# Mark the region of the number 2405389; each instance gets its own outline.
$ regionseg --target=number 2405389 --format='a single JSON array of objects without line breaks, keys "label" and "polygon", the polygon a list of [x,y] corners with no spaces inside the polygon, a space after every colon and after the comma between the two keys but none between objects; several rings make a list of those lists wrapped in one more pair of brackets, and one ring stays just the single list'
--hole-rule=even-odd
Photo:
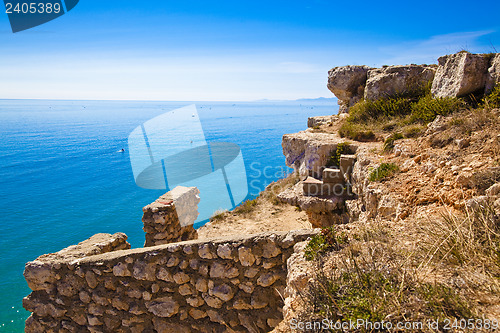
[{"label": "number 2405389", "polygon": [[62,9],[60,3],[53,3],[31,2],[29,3],[18,3],[14,5],[11,3],[6,3],[6,14],[13,14],[15,13],[20,14],[36,14],[34,13],[43,14],[49,14],[54,13],[56,14],[60,13]]}]

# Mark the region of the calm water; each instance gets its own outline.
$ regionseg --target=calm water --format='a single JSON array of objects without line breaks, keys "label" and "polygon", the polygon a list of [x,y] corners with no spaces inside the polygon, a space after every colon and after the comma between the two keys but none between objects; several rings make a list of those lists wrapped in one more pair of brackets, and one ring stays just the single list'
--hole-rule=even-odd
[{"label": "calm water", "polygon": [[[128,134],[142,123],[158,115],[193,103],[187,102],[137,102],[0,100],[0,272],[0,332],[23,332],[28,313],[22,308],[22,298],[30,293],[22,274],[25,263],[43,254],[58,251],[65,247],[79,242],[99,232],[114,233],[119,231],[127,234],[133,247],[141,247],[144,241],[141,218],[142,207],[155,200],[163,191],[141,189],[135,185],[128,153],[116,153],[120,148],[127,148]],[[338,106],[332,101],[320,102],[196,103],[207,141],[216,140],[236,143],[241,147],[248,175],[250,199],[286,170],[281,147],[281,135],[306,129],[308,116],[336,114]]]}]

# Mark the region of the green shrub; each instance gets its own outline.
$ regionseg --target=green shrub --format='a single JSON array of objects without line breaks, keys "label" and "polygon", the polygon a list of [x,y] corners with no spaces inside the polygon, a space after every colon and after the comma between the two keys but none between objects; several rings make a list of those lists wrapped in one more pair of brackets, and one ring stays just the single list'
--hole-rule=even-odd
[{"label": "green shrub", "polygon": [[389,118],[400,115],[405,115],[411,112],[411,98],[395,97],[397,98],[382,98],[375,101],[363,100],[351,107],[349,111],[350,116],[348,117],[347,121],[353,123],[366,123],[369,121],[378,119],[381,117],[385,117]]},{"label": "green shrub", "polygon": [[394,174],[399,171],[399,167],[396,164],[392,163],[382,163],[380,166],[372,171],[369,176],[369,181],[379,181]]},{"label": "green shrub", "polygon": [[400,133],[393,133],[385,140],[383,150],[385,151],[389,151],[393,149],[394,147],[394,143],[396,140],[403,139],[403,135]]},{"label": "green shrub", "polygon": [[497,84],[494,88],[488,95],[483,98],[483,105],[491,108],[500,108],[500,84]]},{"label": "green shrub", "polygon": [[334,166],[339,167],[340,165],[340,159],[341,155],[351,153],[349,146],[351,144],[348,142],[342,142],[337,145],[337,149],[336,150],[331,152],[330,155],[329,159],[326,164],[326,167],[332,167]]},{"label": "green shrub", "polygon": [[454,112],[458,111],[463,104],[459,99],[450,97],[440,98],[433,98],[430,94],[423,97],[416,103],[411,106],[411,113],[410,122],[417,122],[428,123],[432,121],[439,115],[445,116]]},{"label": "green shrub", "polygon": [[335,229],[334,226],[322,229],[321,233],[313,236],[306,246],[304,255],[307,260],[314,260],[320,255],[328,251],[334,250],[337,251],[341,249],[343,245],[348,244],[348,239],[347,235],[343,232],[338,235]]},{"label": "green shrub", "polygon": [[353,140],[362,142],[375,141],[376,137],[373,131],[369,129],[366,129],[363,125],[348,122],[344,122],[341,126],[339,130],[339,135],[343,138],[345,137]]}]

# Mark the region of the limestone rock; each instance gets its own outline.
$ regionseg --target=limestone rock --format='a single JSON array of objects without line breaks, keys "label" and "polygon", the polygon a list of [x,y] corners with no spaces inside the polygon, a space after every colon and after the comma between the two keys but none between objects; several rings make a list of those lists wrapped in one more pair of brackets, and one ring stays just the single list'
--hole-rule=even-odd
[{"label": "limestone rock", "polygon": [[488,59],[485,55],[477,54],[473,54],[466,52],[460,52],[455,54],[443,56],[438,59],[439,65],[431,89],[433,96],[438,97],[462,97],[475,92],[484,90],[486,82],[486,75],[489,63]]},{"label": "limestone rock", "polygon": [[381,68],[372,69],[368,71],[368,75],[364,92],[364,98],[367,100],[376,100],[380,98],[384,98],[394,96],[398,94],[418,89],[433,79],[436,71],[434,67],[423,65],[409,65],[407,66],[389,66]]},{"label": "limestone rock", "polygon": [[328,72],[328,88],[338,99],[339,109],[339,113],[347,113],[350,107],[360,100],[363,96],[367,78],[367,74],[370,67],[366,66],[344,66],[342,67],[335,67]]},{"label": "limestone rock", "polygon": [[485,93],[486,94],[490,93],[496,84],[500,84],[500,53],[496,53],[491,59],[490,62],[490,66],[489,68],[486,76]]},{"label": "limestone rock", "polygon": [[496,183],[490,187],[485,191],[486,195],[491,196],[496,196],[500,194],[500,183]]},{"label": "limestone rock", "polygon": [[150,302],[145,302],[146,307],[150,312],[159,317],[171,317],[179,312],[179,305],[173,298],[169,297],[163,297]]},{"label": "limestone rock", "polygon": [[309,128],[313,128],[318,126],[327,124],[332,123],[335,119],[339,118],[336,116],[317,116],[313,117],[309,117],[308,120],[307,125]]},{"label": "limestone rock", "polygon": [[255,260],[256,260],[254,255],[252,253],[251,249],[246,247],[240,247],[238,250],[239,259],[240,263],[244,266],[250,266],[254,264]]},{"label": "limestone rock", "polygon": [[[298,171],[300,175],[305,176],[310,175],[320,179],[325,166],[331,155],[332,151],[336,151],[338,143],[346,141],[333,134],[308,132],[303,131],[297,133],[284,135],[282,141],[283,152],[286,158],[286,165]],[[351,144],[348,149],[353,153],[357,150],[357,145]]]}]

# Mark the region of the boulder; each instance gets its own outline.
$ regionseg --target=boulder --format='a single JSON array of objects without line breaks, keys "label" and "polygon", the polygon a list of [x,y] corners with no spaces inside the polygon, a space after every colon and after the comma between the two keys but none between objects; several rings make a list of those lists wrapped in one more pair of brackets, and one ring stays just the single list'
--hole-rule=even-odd
[{"label": "boulder", "polygon": [[308,119],[307,126],[310,128],[331,123],[337,119],[339,117],[337,116],[316,116],[314,117],[309,117]]},{"label": "boulder", "polygon": [[434,78],[436,69],[432,66],[422,65],[410,65],[406,66],[389,66],[381,68],[372,69],[368,71],[368,76],[364,93],[364,98],[368,100],[376,100],[380,98],[390,97],[399,94],[414,90],[420,89],[426,84]]},{"label": "boulder", "polygon": [[[284,135],[282,141],[283,152],[286,158],[286,165],[297,170],[301,176],[313,176],[321,179],[323,170],[333,151],[336,151],[338,144],[345,141],[334,134],[322,133],[316,133],[308,131],[304,131],[296,133]],[[353,153],[357,150],[357,145],[351,144],[348,149]]]},{"label": "boulder", "polygon": [[443,56],[438,59],[439,65],[431,89],[433,96],[438,97],[462,97],[475,92],[484,90],[486,81],[486,74],[488,70],[489,61],[487,56],[480,54],[473,54],[466,52],[460,52],[455,54]]},{"label": "boulder", "polygon": [[486,75],[485,94],[487,94],[491,92],[495,85],[500,83],[500,53],[495,53],[492,57],[490,61],[490,66]]},{"label": "boulder", "polygon": [[350,107],[360,100],[363,97],[365,84],[367,79],[367,74],[370,67],[366,66],[344,66],[331,69],[328,73],[329,74],[327,87],[338,99],[339,109],[339,113],[347,113]]}]

